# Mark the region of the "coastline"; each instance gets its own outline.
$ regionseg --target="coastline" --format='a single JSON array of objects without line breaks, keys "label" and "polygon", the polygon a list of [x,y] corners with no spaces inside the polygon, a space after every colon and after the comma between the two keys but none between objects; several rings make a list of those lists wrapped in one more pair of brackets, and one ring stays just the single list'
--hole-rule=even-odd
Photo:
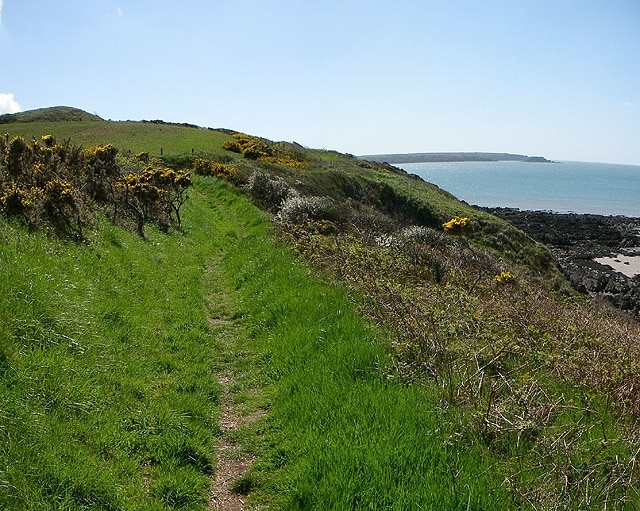
[{"label": "coastline", "polygon": [[564,273],[575,289],[610,303],[615,307],[640,319],[640,218],[636,217],[520,210],[515,208],[496,208],[476,207],[477,209],[488,212],[509,222],[536,240],[546,245],[552,252],[558,261]]}]

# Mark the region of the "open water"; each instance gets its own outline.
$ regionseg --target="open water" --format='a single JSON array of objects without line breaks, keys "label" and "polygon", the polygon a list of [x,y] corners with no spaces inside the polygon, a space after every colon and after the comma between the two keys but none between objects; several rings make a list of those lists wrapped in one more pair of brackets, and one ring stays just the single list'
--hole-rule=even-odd
[{"label": "open water", "polygon": [[640,166],[581,162],[563,161],[551,163],[499,162],[410,163],[396,165],[410,173],[415,174],[447,191],[468,204],[489,207],[511,207],[523,210],[540,210],[564,213],[570,212],[640,217]]}]

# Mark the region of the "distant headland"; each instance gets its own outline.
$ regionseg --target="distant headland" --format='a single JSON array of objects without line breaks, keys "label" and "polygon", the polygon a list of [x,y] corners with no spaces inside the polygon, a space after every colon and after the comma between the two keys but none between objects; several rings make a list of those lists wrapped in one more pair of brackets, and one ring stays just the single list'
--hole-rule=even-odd
[{"label": "distant headland", "polygon": [[435,152],[431,153],[382,154],[374,155],[364,155],[359,157],[363,159],[378,162],[384,162],[392,164],[432,162],[479,162],[502,161],[516,161],[542,163],[551,163],[553,162],[541,156],[533,156],[505,153],[465,152]]}]

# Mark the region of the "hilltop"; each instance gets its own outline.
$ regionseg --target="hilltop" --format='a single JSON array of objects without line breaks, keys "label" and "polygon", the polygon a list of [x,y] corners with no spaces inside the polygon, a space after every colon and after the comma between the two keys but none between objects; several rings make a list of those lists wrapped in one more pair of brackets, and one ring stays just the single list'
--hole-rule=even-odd
[{"label": "hilltop", "polygon": [[104,121],[97,115],[88,113],[80,109],[71,107],[59,106],[32,110],[10,114],[6,114],[0,115],[0,124],[40,122],[54,122],[77,121]]},{"label": "hilltop", "polygon": [[469,206],[445,191],[389,164],[232,131],[152,121],[43,121],[4,123],[0,144],[0,430],[0,507],[11,509],[244,509],[311,510],[338,509],[634,509],[640,505],[640,395],[640,323],[571,288],[549,248],[502,219]]}]

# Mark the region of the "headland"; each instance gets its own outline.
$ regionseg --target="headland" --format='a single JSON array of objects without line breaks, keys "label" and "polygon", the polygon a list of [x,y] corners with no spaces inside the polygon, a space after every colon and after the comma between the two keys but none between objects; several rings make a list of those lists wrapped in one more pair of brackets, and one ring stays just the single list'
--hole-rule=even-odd
[{"label": "headland", "polygon": [[371,161],[394,164],[413,163],[444,162],[484,162],[507,161],[517,161],[537,163],[552,163],[551,161],[541,156],[530,156],[518,154],[504,153],[470,152],[431,152],[429,153],[382,154],[361,156],[361,158]]}]

